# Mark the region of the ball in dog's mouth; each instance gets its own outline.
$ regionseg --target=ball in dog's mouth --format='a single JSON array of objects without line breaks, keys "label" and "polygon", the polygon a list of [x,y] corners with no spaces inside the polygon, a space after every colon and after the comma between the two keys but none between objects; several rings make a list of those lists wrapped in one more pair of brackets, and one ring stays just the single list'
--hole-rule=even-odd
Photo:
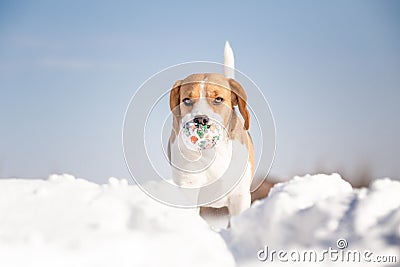
[{"label": "ball in dog's mouth", "polygon": [[184,123],[181,132],[181,134],[185,145],[189,148],[193,150],[201,150],[210,149],[216,146],[218,142],[222,139],[223,128],[218,122],[210,121],[210,123],[204,124],[196,123],[192,121],[187,121],[189,122]]}]

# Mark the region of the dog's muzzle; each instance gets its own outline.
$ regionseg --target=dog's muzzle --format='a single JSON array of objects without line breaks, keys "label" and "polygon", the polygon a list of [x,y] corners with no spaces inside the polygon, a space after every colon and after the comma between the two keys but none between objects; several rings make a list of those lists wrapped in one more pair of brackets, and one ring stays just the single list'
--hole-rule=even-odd
[{"label": "dog's muzzle", "polygon": [[192,150],[199,150],[210,149],[216,146],[218,142],[222,139],[222,135],[223,129],[221,125],[217,121],[211,120],[206,116],[196,116],[191,120],[183,124],[181,132],[182,137],[184,141],[185,146]]}]

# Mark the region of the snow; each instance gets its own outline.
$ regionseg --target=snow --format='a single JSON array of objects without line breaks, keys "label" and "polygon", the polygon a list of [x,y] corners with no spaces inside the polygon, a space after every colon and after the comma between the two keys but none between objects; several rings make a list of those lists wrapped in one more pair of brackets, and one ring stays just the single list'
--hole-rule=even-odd
[{"label": "snow", "polygon": [[186,210],[169,207],[159,203],[150,198],[135,186],[128,186],[126,180],[111,178],[108,185],[99,185],[67,175],[52,176],[47,180],[26,180],[20,179],[0,180],[0,266],[169,266],[187,266],[186,262],[193,262],[190,266],[234,266],[233,258],[225,243],[218,233],[211,231],[206,223],[191,210]]},{"label": "snow", "polygon": [[[297,177],[285,183],[278,184],[273,187],[267,199],[253,203],[253,207],[231,221],[232,229],[221,232],[238,262],[243,266],[258,266],[256,253],[267,245],[271,249],[288,251],[292,249],[312,249],[321,251],[330,247],[338,249],[336,243],[338,239],[344,238],[348,244],[348,248],[363,251],[367,249],[378,255],[396,255],[399,263],[400,233],[400,182],[387,179],[375,180],[369,189],[353,190],[350,185],[337,174],[331,175],[320,175]],[[325,261],[323,266],[328,265],[329,261]]]},{"label": "snow", "polygon": [[[110,178],[108,184],[100,185],[68,175],[52,175],[46,180],[0,179],[0,266],[191,266],[292,266],[292,263],[258,261],[257,253],[266,247],[276,250],[311,249],[321,251],[330,247],[338,249],[336,241],[342,237],[348,242],[348,249],[363,251],[367,249],[377,255],[395,255],[399,265],[400,255],[400,182],[386,178],[374,181],[369,188],[354,189],[337,174],[327,175],[320,174],[294,178],[289,181],[275,185],[267,198],[255,202],[250,209],[231,220],[231,228],[219,230],[212,229],[193,209],[178,209],[161,204],[144,194],[136,185],[128,185],[127,180]],[[366,266],[396,266],[391,264],[371,263]],[[336,263],[324,260],[319,266],[330,266]],[[348,266],[360,266],[356,262]],[[307,262],[301,266],[311,265]]]}]

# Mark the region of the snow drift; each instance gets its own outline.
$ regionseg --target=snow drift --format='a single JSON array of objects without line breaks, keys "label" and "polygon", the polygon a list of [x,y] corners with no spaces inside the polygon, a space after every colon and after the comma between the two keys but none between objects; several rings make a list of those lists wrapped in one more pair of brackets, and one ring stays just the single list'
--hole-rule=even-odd
[{"label": "snow drift", "polygon": [[52,266],[97,266],[130,266],[187,266],[188,261],[193,266],[234,266],[233,258],[219,234],[209,229],[208,225],[191,210],[176,209],[159,203],[148,197],[137,186],[128,186],[126,180],[110,179],[108,185],[99,185],[67,175],[53,175],[47,181],[14,179],[10,180],[0,180],[0,266]]},{"label": "snow drift", "polygon": [[[283,262],[261,262],[256,254],[267,246],[273,250],[310,249],[322,250],[331,247],[337,248],[337,239],[345,239],[349,249],[370,250],[374,255],[395,255],[399,264],[400,230],[400,182],[387,179],[376,180],[368,189],[355,190],[337,174],[297,177],[287,182],[274,185],[268,198],[255,202],[251,208],[231,221],[231,228],[219,232],[211,229],[194,210],[173,208],[161,204],[148,197],[136,186],[128,185],[126,181],[110,178],[108,185],[100,185],[66,175],[52,175],[48,180],[0,179],[0,266],[235,266],[264,266]],[[371,262],[370,266],[389,266],[384,264]],[[328,260],[320,265],[333,265]],[[366,265],[362,262],[351,266]],[[289,261],[285,266],[293,265]]]},{"label": "snow drift", "polygon": [[[346,243],[346,248],[358,251],[362,254],[366,250],[372,252],[368,259],[360,258],[350,262],[326,258],[319,265],[343,265],[356,266],[368,264],[376,264],[376,266],[388,266],[374,261],[376,256],[396,256],[397,264],[399,264],[400,234],[400,182],[387,179],[375,180],[368,189],[353,190],[351,186],[337,174],[296,177],[288,182],[275,185],[271,190],[268,198],[254,203],[253,207],[231,221],[232,228],[222,233],[234,256],[241,265],[254,264],[257,260],[257,252],[266,246],[277,251],[282,250],[287,252],[294,249],[301,252],[310,249],[320,252],[317,262],[322,259],[322,251],[331,247],[337,250],[342,250],[337,246],[338,239]],[[286,255],[283,259],[291,263],[290,257]],[[274,263],[282,263],[275,257]],[[310,261],[305,261],[306,265]]]}]

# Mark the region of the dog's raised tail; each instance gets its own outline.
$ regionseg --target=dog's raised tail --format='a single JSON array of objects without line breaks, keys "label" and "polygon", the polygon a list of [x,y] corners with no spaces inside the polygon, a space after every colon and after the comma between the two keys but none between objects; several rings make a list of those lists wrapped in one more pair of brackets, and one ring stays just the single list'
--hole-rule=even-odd
[{"label": "dog's raised tail", "polygon": [[224,51],[224,73],[225,77],[230,78],[234,78],[235,74],[235,72],[234,67],[235,69],[234,60],[234,56],[233,51],[228,41],[226,41]]}]

